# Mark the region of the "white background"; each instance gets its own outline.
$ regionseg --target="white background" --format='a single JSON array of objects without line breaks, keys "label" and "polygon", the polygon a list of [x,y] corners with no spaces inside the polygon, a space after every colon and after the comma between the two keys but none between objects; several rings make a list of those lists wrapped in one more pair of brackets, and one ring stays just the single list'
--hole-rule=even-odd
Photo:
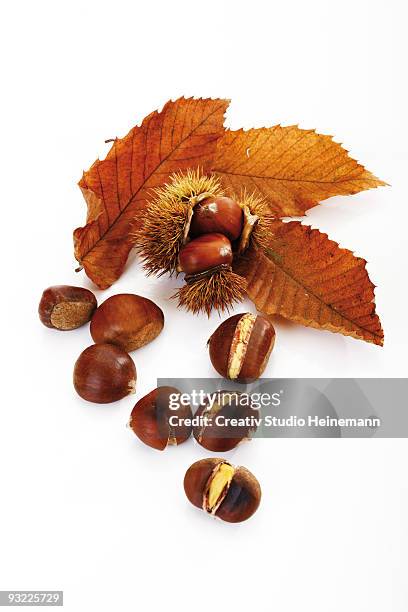
[{"label": "white background", "polygon": [[[256,440],[230,454],[231,461],[248,466],[258,477],[264,490],[262,507],[248,523],[232,526],[210,519],[187,503],[181,484],[187,466],[207,454],[192,442],[160,454],[144,446],[125,428],[135,397],[105,407],[85,403],[74,395],[71,379],[74,360],[90,342],[88,328],[61,334],[40,326],[35,310],[43,288],[56,283],[91,285],[83,275],[75,275],[71,231],[85,220],[85,206],[76,182],[97,156],[106,155],[105,139],[123,135],[152,110],[181,95],[233,98],[226,124],[233,128],[295,123],[335,135],[357,159],[393,186],[342,198],[334,198],[308,212],[307,222],[367,259],[386,336],[384,349],[348,338],[277,321],[277,343],[265,376],[388,376],[406,376],[407,171],[406,4],[404,0],[285,1],[125,2],[86,1],[54,2],[3,2],[1,21],[2,92],[1,135],[2,362],[0,450],[0,589],[64,589],[67,611],[215,610],[298,612],[407,612],[407,440]],[[155,300],[165,310],[166,328],[155,342],[133,354],[138,372],[137,399],[154,387],[157,376],[213,376],[204,343],[220,321],[217,316],[197,318],[179,311],[169,299],[176,282],[146,280],[134,261],[117,284],[106,293],[96,292],[99,300],[120,291],[140,293]]]}]

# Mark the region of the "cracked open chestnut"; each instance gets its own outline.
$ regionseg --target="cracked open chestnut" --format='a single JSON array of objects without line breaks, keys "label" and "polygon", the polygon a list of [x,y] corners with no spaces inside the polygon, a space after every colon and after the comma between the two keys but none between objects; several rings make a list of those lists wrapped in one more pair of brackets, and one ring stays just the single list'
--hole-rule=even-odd
[{"label": "cracked open chestnut", "polygon": [[169,445],[180,445],[190,437],[192,429],[191,421],[192,413],[190,405],[180,404],[180,391],[173,387],[163,386],[155,389],[138,401],[134,407],[130,417],[129,426],[142,442],[158,450],[163,450]]},{"label": "cracked open chestnut", "polygon": [[208,340],[210,359],[217,372],[224,377],[242,383],[248,383],[260,377],[265,369],[275,342],[275,329],[267,317],[250,313],[244,313],[231,316],[220,325]]},{"label": "cracked open chestnut", "polygon": [[184,489],[187,497],[192,504],[210,514],[228,522],[235,523],[245,521],[253,515],[259,506],[261,498],[261,489],[259,483],[253,474],[243,466],[236,467],[221,458],[208,458],[196,462],[187,470],[184,480]]}]

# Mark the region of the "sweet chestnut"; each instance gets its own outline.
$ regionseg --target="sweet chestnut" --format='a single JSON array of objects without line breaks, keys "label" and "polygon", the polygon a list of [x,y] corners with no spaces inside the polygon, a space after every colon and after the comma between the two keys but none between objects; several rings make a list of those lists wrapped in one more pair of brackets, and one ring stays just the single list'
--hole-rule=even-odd
[{"label": "sweet chestnut", "polygon": [[234,448],[243,441],[249,439],[251,432],[255,430],[254,419],[260,414],[249,406],[238,391],[217,391],[198,408],[194,416],[196,424],[193,429],[194,438],[203,447],[213,452],[225,452]]},{"label": "sweet chestnut", "polygon": [[192,504],[208,513],[228,522],[235,523],[244,521],[251,517],[259,506],[261,498],[261,488],[256,478],[250,471],[243,467],[236,467],[221,458],[208,458],[195,462],[187,471],[184,478],[184,489],[187,497]]},{"label": "sweet chestnut", "polygon": [[65,285],[59,285],[47,288],[43,293],[40,301],[38,311],[41,322],[47,327],[64,331],[76,329],[89,321],[97,306],[97,301],[95,295],[90,291],[84,288]]},{"label": "sweet chestnut", "polygon": [[156,338],[162,330],[164,325],[164,316],[162,310],[152,301],[142,296],[131,294],[117,294],[104,301],[95,312],[91,320],[90,333],[95,343],[109,343],[114,344],[129,352],[137,349],[147,344]]},{"label": "sweet chestnut", "polygon": [[275,329],[266,316],[247,313],[235,315],[224,321],[211,336],[208,342],[210,358],[213,366],[220,375],[229,379],[244,383],[250,382],[260,377],[264,371],[275,342]]},{"label": "sweet chestnut", "polygon": [[83,351],[75,363],[73,378],[74,386],[78,394],[85,400],[96,403],[109,403],[121,399],[130,394],[135,392],[136,380],[136,369],[133,361],[129,355],[119,347],[109,344],[96,344],[90,346]]},{"label": "sweet chestnut", "polygon": [[210,234],[205,234],[188,242],[185,246],[181,248],[179,255],[179,269],[188,275],[192,275],[209,270],[216,267],[224,265],[231,265],[233,258],[231,243],[227,237],[219,233],[212,233]]},{"label": "sweet chestnut", "polygon": [[[172,408],[170,400],[171,396],[180,397],[180,392],[174,387],[163,386],[155,389],[138,401],[133,409],[130,417],[129,426],[142,442],[158,450],[163,450],[169,445],[178,445],[183,443],[190,437],[192,428],[191,425],[192,414],[190,406],[179,403],[176,407]],[[186,425],[185,419],[188,420]],[[173,416],[173,424],[171,419]]]},{"label": "sweet chestnut", "polygon": [[240,236],[243,226],[243,211],[240,205],[234,200],[228,197],[220,196],[210,196],[196,204],[194,207],[189,233],[191,237],[196,237],[204,234],[213,233],[220,233],[227,237],[230,241],[234,241]]}]

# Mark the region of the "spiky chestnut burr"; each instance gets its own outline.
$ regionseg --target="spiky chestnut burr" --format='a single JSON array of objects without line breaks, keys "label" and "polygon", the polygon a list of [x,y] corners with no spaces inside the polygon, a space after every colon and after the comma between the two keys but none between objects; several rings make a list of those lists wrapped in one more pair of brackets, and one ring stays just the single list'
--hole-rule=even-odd
[{"label": "spiky chestnut burr", "polygon": [[246,283],[245,279],[231,271],[230,267],[220,267],[195,275],[189,275],[185,277],[186,283],[177,291],[173,297],[178,299],[178,305],[196,314],[200,312],[204,312],[209,316],[213,309],[222,312],[229,309],[233,304],[242,301],[246,290]]},{"label": "spiky chestnut burr", "polygon": [[166,273],[174,274],[177,270],[180,248],[187,243],[194,206],[209,197],[214,197],[224,195],[218,180],[214,177],[203,176],[197,171],[189,171],[185,174],[174,174],[166,185],[153,191],[154,197],[147,208],[141,228],[134,235],[135,248],[142,258],[144,267],[148,275],[155,274],[160,276]]},{"label": "spiky chestnut burr", "polygon": [[[245,295],[246,281],[232,270],[232,260],[242,255],[251,243],[262,244],[268,225],[268,216],[265,212],[265,207],[259,198],[244,193],[239,201],[225,196],[218,180],[215,176],[202,176],[199,171],[189,171],[185,174],[174,174],[165,186],[154,191],[154,198],[147,208],[141,228],[134,235],[134,247],[141,257],[148,275],[153,274],[160,276],[166,273],[172,274],[184,271],[186,284],[178,290],[174,297],[178,298],[179,305],[195,313],[203,311],[209,315],[213,308],[219,311],[229,310],[233,303],[241,301]],[[196,241],[206,242],[205,236],[222,234],[225,240],[231,245],[232,257],[227,257],[228,261],[216,257],[213,261],[208,258],[208,265],[198,264],[193,271],[183,267],[183,254],[190,250],[190,245]]]}]

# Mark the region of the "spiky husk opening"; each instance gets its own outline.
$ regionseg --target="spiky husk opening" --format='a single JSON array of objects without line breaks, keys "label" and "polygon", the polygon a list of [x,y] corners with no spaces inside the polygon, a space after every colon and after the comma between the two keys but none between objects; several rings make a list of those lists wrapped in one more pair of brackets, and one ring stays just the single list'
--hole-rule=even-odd
[{"label": "spiky husk opening", "polygon": [[[244,191],[239,197],[235,196],[236,201],[238,201],[244,211],[244,231],[246,223],[253,224],[252,228],[248,231],[248,242],[240,248],[240,252],[244,251],[252,244],[263,247],[265,245],[272,230],[272,225],[273,217],[269,212],[265,200],[261,197],[254,193],[250,194]],[[250,219],[250,217],[256,217],[256,219]]]},{"label": "spiky husk opening", "polygon": [[170,181],[162,187],[154,190],[154,198],[147,208],[142,226],[133,236],[134,246],[142,259],[144,268],[148,275],[153,274],[160,276],[166,272],[172,274],[177,271],[178,258],[180,249],[186,241],[194,205],[198,202],[201,195],[212,196],[221,196],[223,192],[217,178],[213,176],[202,176],[199,170],[194,171],[190,170],[185,174],[174,174],[170,177]]},{"label": "spiky husk opening", "polygon": [[246,292],[246,282],[244,278],[236,274],[230,270],[219,270],[208,276],[195,281],[189,282],[179,289],[173,297],[178,299],[178,305],[196,314],[200,312],[206,312],[209,317],[213,308],[220,312],[227,311],[227,313],[234,303],[242,301]]},{"label": "spiky husk opening", "polygon": [[[210,176],[201,175],[200,170],[190,171],[184,174],[178,173],[171,176],[169,182],[160,188],[153,190],[153,199],[147,208],[141,228],[134,235],[134,247],[142,258],[148,275],[154,274],[158,275],[178,273],[178,261],[180,249],[187,241],[194,207],[200,200],[210,196],[215,197],[225,195],[218,180],[214,175]],[[246,280],[227,267],[206,272],[194,277],[186,277],[186,283],[173,297],[178,298],[178,305],[196,313],[203,311],[209,316],[213,308],[219,311],[228,311],[234,303],[242,300],[246,291]],[[271,230],[271,216],[263,199],[255,194],[250,194],[244,191],[240,196],[233,199],[242,207],[244,214],[244,226],[241,238],[234,244],[235,264],[250,245],[263,246]]]}]

